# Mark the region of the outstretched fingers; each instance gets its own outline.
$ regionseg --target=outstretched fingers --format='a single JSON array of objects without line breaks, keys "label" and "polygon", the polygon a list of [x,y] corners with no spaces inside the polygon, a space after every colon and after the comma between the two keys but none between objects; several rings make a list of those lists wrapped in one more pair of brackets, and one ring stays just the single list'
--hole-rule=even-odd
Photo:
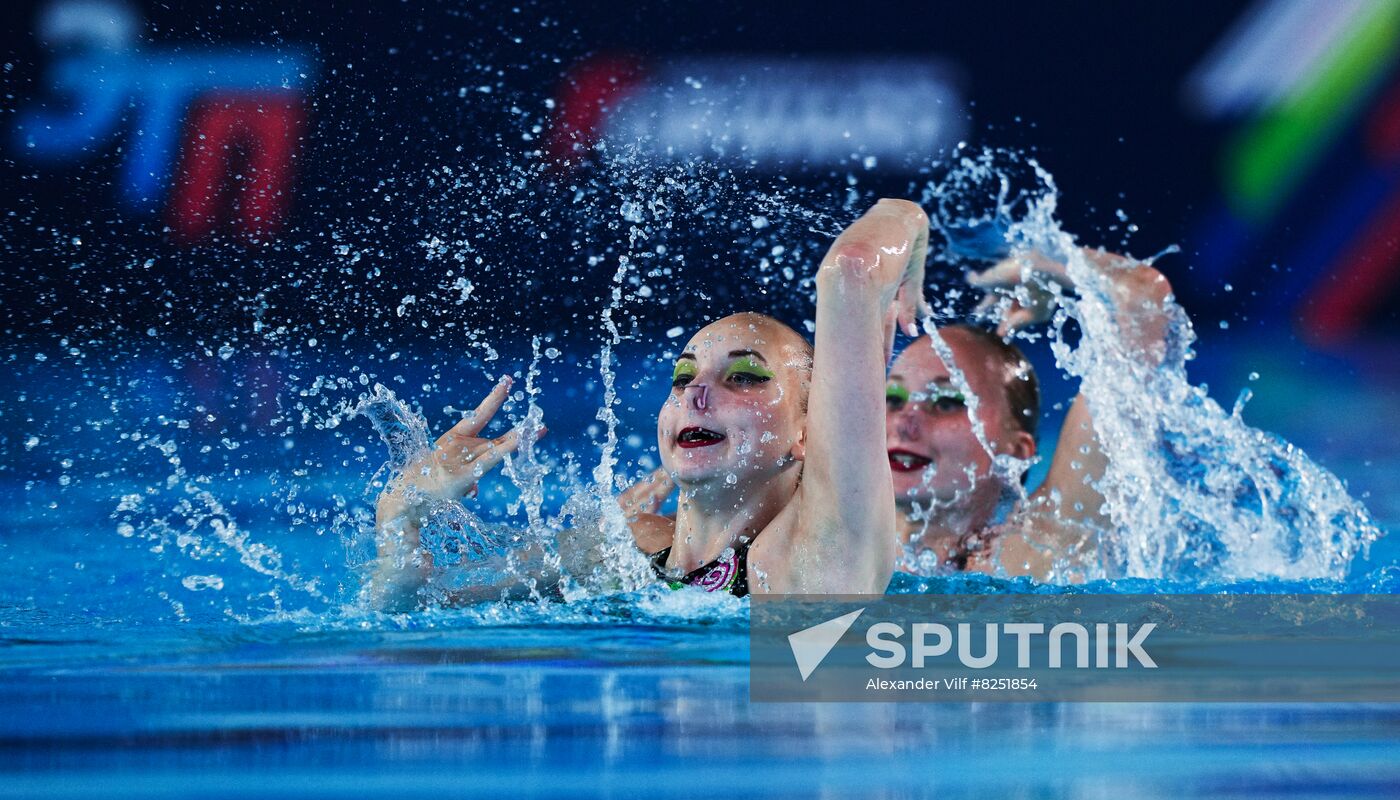
[{"label": "outstretched fingers", "polygon": [[497,383],[474,411],[448,431],[443,438],[474,438],[486,427],[505,402],[512,382],[508,376]]},{"label": "outstretched fingers", "polygon": [[[503,461],[505,457],[518,449],[525,431],[524,427],[517,427],[500,436],[493,439],[478,439],[462,453],[460,463],[462,467],[468,467],[470,471],[469,478],[473,484]],[[533,435],[536,442],[548,432],[543,425],[533,431]]]},{"label": "outstretched fingers", "polygon": [[1004,259],[983,272],[968,272],[965,278],[970,285],[987,293],[978,304],[975,313],[981,314],[999,310],[998,335],[1005,336],[1026,327],[1049,319],[1057,305],[1059,290],[1072,288],[1066,266],[1037,251],[1027,251]]},{"label": "outstretched fingers", "polygon": [[1071,283],[1065,265],[1038,251],[1030,251],[1017,254],[1002,260],[983,272],[969,272],[966,276],[968,283],[974,287],[988,291],[1011,288],[1028,283],[1033,277],[1041,277],[1066,287]]},{"label": "outstretched fingers", "polygon": [[[484,475],[501,462],[508,454],[513,452],[519,447],[521,436],[521,428],[514,428],[496,439],[482,440],[479,446],[474,449],[472,460],[476,476]],[[544,431],[541,427],[538,435],[543,435]]]},{"label": "outstretched fingers", "polygon": [[1034,309],[1024,307],[1014,301],[1011,306],[1003,316],[997,327],[997,334],[1004,338],[1021,329],[1032,325],[1040,321],[1040,314]]},{"label": "outstretched fingers", "polygon": [[996,331],[999,336],[1005,337],[1038,321],[1041,313],[1035,308],[1028,308],[1007,293],[997,292],[990,292],[979,301],[973,312],[974,316],[994,318],[998,321]]},{"label": "outstretched fingers", "polygon": [[[519,447],[525,428],[517,427],[496,438],[482,438],[477,436],[490,422],[503,405],[512,382],[506,377],[487,395],[476,409],[437,440],[434,459],[445,485],[460,487],[459,493],[468,491],[480,477],[500,463],[508,455]],[[547,431],[541,426],[534,431],[534,439],[542,437]]]}]

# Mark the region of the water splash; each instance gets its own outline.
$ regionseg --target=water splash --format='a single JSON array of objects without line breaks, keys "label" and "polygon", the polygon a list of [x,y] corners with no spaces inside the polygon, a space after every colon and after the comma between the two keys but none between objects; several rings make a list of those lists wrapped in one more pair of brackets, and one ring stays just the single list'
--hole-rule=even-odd
[{"label": "water splash", "polygon": [[[57,339],[49,353],[30,354],[48,370],[76,364],[74,386],[33,393],[31,405],[100,386],[100,403],[142,403],[142,411],[56,413],[54,423],[17,433],[31,464],[53,451],[61,489],[83,478],[58,451],[67,427],[105,436],[113,422],[184,415],[197,427],[180,441],[205,436],[214,453],[195,472],[106,495],[143,498],[118,513],[119,529],[172,555],[158,592],[177,615],[188,616],[217,596],[245,616],[271,605],[329,604],[335,577],[289,558],[290,537],[273,549],[250,508],[275,505],[296,535],[340,531],[350,570],[363,571],[375,558],[370,515],[349,487],[372,467],[362,432],[338,427],[352,410],[371,421],[389,452],[390,467],[409,463],[431,447],[427,422],[385,387],[416,400],[456,392],[450,374],[500,370],[519,353],[502,346],[512,338],[533,343],[524,389],[526,442],[502,469],[523,519],[504,524],[457,502],[431,518],[423,537],[445,568],[443,595],[478,578],[487,583],[522,574],[528,565],[507,557],[534,548],[562,575],[557,593],[572,600],[640,587],[649,577],[612,497],[638,464],[628,460],[628,438],[646,439],[627,428],[626,345],[659,319],[678,336],[714,314],[754,307],[810,323],[810,265],[832,235],[872,198],[854,179],[823,196],[699,163],[657,165],[615,148],[599,156],[597,169],[560,181],[539,165],[437,168],[424,192],[443,213],[414,223],[423,275],[392,275],[373,241],[353,242],[353,225],[328,232],[329,264],[305,267],[347,277],[335,289],[307,294],[270,287],[240,294],[232,334],[196,332],[195,346],[171,342],[162,381],[97,369],[96,355],[112,342],[100,335]],[[1094,410],[1113,462],[1102,488],[1110,500],[1114,529],[1101,537],[1103,575],[1191,578],[1338,576],[1374,537],[1377,528],[1341,482],[1285,442],[1247,426],[1238,407],[1226,412],[1184,376],[1194,334],[1182,316],[1163,367],[1145,374],[1114,347],[1116,323],[1055,215],[1057,188],[1032,159],[984,153],[960,156],[949,179],[931,184],[924,194],[949,262],[979,261],[1031,246],[1066,255],[1085,292],[1065,298],[1049,332],[1057,363],[1096,396]],[[552,403],[576,403],[537,380],[551,341],[522,314],[494,316],[513,287],[550,283],[536,262],[516,267],[506,257],[545,243],[565,243],[541,259],[575,258],[595,268],[574,293],[588,312],[547,323],[550,335],[588,334],[577,350],[593,349],[602,390],[596,450],[551,455],[530,437]],[[453,347],[426,367],[405,330]],[[955,289],[935,295],[941,322],[963,316]],[[156,326],[132,344],[119,342],[111,354],[136,364]],[[208,478],[251,484],[244,508]],[[333,408],[332,392],[366,392],[362,404]],[[257,576],[260,599],[243,603],[240,576]],[[223,394],[199,392],[221,372],[236,376]],[[240,416],[224,412],[234,393],[258,407]],[[319,322],[298,325],[290,308],[305,301]],[[1008,478],[1025,467],[1001,458],[996,466]],[[320,451],[304,452],[305,440],[326,433]],[[736,279],[716,287],[716,264]],[[1084,335],[1072,343],[1062,330],[1077,326]],[[336,341],[353,343],[340,355],[328,351]],[[276,371],[285,384],[259,388]],[[348,371],[335,355],[364,364]]]},{"label": "water splash", "polygon": [[[1048,332],[1057,366],[1080,381],[1080,391],[1087,399],[1109,468],[1098,486],[1113,526],[1100,537],[1101,574],[1110,576],[1213,580],[1271,578],[1341,578],[1379,532],[1366,509],[1348,493],[1341,481],[1284,440],[1246,425],[1237,408],[1229,414],[1188,378],[1185,369],[1195,337],[1187,314],[1169,297],[1166,345],[1160,365],[1149,364],[1126,346],[1105,274],[1091,264],[1074,236],[1063,229],[1056,216],[1059,193],[1052,176],[1031,158],[1024,161],[1037,178],[1038,187],[1014,193],[991,152],[964,159],[948,181],[929,188],[945,217],[934,216],[935,226],[946,232],[986,226],[1005,229],[1001,246],[975,253],[979,258],[1035,249],[1065,263],[1078,292],[1062,295]],[[964,207],[944,200],[963,186],[990,181],[1000,186],[994,210],[970,218],[959,216]],[[1073,345],[1064,333],[1071,321],[1082,331]],[[955,260],[968,251],[953,247],[944,254]],[[945,345],[939,353],[952,365]]]},{"label": "water splash", "polygon": [[[187,591],[217,594],[225,590],[225,577],[207,571],[219,565],[246,569],[239,583],[253,591],[246,599],[255,600],[251,605],[284,609],[284,590],[292,590],[320,607],[331,600],[322,591],[320,578],[304,577],[289,568],[277,548],[257,540],[239,525],[234,515],[209,487],[209,477],[191,474],[182,459],[178,442],[172,436],[128,434],[127,438],[134,441],[138,452],[155,452],[168,466],[171,472],[164,480],[142,492],[123,495],[111,514],[119,537],[142,543],[148,552],[162,556],[166,577],[174,579]],[[169,604],[177,619],[188,620],[187,604],[176,599],[166,587],[156,586],[157,595]],[[221,598],[216,605],[222,613],[240,619],[246,614],[243,602]]]}]

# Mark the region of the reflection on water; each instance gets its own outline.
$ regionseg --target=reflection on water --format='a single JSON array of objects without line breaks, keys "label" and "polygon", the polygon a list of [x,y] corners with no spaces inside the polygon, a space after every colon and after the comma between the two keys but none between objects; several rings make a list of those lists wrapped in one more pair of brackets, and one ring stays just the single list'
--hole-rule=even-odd
[{"label": "reflection on water", "polygon": [[104,645],[70,645],[71,661],[16,668],[11,647],[0,689],[0,705],[12,711],[0,725],[0,796],[52,797],[100,787],[108,796],[144,796],[177,791],[252,796],[356,790],[482,796],[583,794],[628,797],[666,786],[676,794],[753,793],[775,796],[1003,796],[1009,791],[1087,796],[1184,797],[1270,791],[1383,796],[1400,776],[1400,706],[1112,704],[750,704],[747,697],[746,634],[737,620],[712,626],[457,627],[441,618],[442,628],[391,632],[303,632],[284,626],[262,632],[259,641],[206,641],[191,633],[163,643],[170,650],[110,653]]}]

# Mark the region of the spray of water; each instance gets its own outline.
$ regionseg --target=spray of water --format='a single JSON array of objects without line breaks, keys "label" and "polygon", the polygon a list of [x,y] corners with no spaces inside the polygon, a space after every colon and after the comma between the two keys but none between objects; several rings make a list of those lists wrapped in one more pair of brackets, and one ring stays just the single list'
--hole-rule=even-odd
[{"label": "spray of water", "polygon": [[[239,525],[234,515],[209,487],[209,478],[191,474],[185,465],[176,438],[159,435],[127,435],[139,452],[155,452],[171,471],[164,481],[148,488],[146,492],[123,495],[112,514],[119,536],[143,543],[147,551],[165,558],[167,578],[175,578],[187,592],[220,594],[225,589],[227,570],[238,571],[241,586],[250,576],[256,589],[247,599],[252,602],[223,605],[223,612],[236,618],[245,618],[244,609],[251,605],[269,613],[281,612],[288,590],[318,604],[328,601],[316,577],[304,578],[285,564],[282,554],[271,544],[257,540]],[[170,606],[177,619],[188,620],[187,605],[174,597],[168,586],[148,587]]]},{"label": "spray of water", "polygon": [[[834,204],[697,164],[653,165],[635,153],[601,153],[597,172],[576,179],[576,205],[596,207],[572,248],[594,265],[609,265],[610,279],[594,306],[597,381],[601,388],[595,456],[565,441],[559,458],[539,446],[538,433],[552,401],[565,402],[539,382],[540,368],[559,354],[544,334],[531,334],[531,358],[511,408],[523,403],[521,448],[500,469],[514,495],[508,522],[486,520],[471,503],[441,502],[426,519],[420,536],[440,569],[426,595],[446,603],[468,588],[524,584],[531,596],[578,600],[636,590],[651,580],[644,557],[636,550],[613,496],[634,472],[620,452],[625,439],[650,437],[623,429],[618,410],[634,400],[617,378],[619,348],[644,329],[636,314],[650,306],[697,326],[707,315],[754,307],[807,317],[811,306],[810,261],[860,204],[846,195]],[[1064,259],[1079,291],[1064,296],[1048,330],[1020,335],[1048,338],[1058,367],[1081,382],[1111,465],[1100,486],[1113,526],[1099,534],[1098,576],[1193,579],[1341,577],[1378,530],[1340,481],[1295,448],[1243,422],[1240,402],[1228,413],[1185,376],[1193,335],[1187,316],[1175,307],[1165,359],[1150,369],[1123,349],[1108,290],[1056,217],[1057,191],[1051,176],[1031,159],[986,153],[958,156],[943,179],[929,183],[922,197],[945,244],[943,259],[958,264],[1032,248]],[[332,601],[268,545],[254,540],[203,482],[176,463],[172,487],[188,495],[175,522],[169,511],[153,512],[150,496],[126,494],[116,513],[122,535],[188,554],[194,564],[171,570],[179,584],[163,592],[171,608],[183,615],[191,599],[226,594],[237,581],[207,553],[226,553],[247,573],[261,577],[274,608],[285,601],[288,589],[319,604]],[[519,276],[494,266],[481,231],[444,231],[422,237],[425,261],[438,271],[432,289],[400,292],[385,312],[396,324],[431,330],[459,348],[471,369],[502,369],[501,327],[477,324],[482,294],[500,289],[464,277],[464,264],[509,281]],[[370,482],[378,488],[432,447],[426,418],[358,367],[346,375],[293,383],[267,424],[290,440],[296,429],[327,431],[361,454],[363,442],[340,427],[353,415],[369,419],[388,451],[388,465]],[[304,499],[309,470],[300,466],[272,479],[289,514],[343,534],[347,566],[363,575],[375,562],[374,489],[360,502],[337,495],[334,509],[310,509]],[[434,178],[447,198],[474,192],[497,206],[473,206],[473,224],[503,236],[515,222],[505,211],[542,172],[491,178],[462,171]],[[964,289],[934,288],[939,313],[924,325],[968,403],[978,442],[992,454],[990,439],[977,421],[977,399],[934,323],[963,318]],[[739,253],[747,296],[698,281],[695,275],[714,276],[704,247],[675,234],[705,225]],[[282,348],[297,332],[276,320],[277,306],[262,292],[247,303],[254,338]],[[1012,488],[1029,463],[995,454],[997,477]],[[405,362],[401,349],[381,342],[376,362],[391,371]],[[207,348],[219,364],[233,364],[234,345],[215,341]],[[330,328],[300,334],[307,349],[332,340]],[[369,248],[352,249],[348,263],[362,270]],[[357,401],[334,404],[331,394],[363,391]],[[592,248],[598,230],[612,231],[613,244]],[[911,571],[942,569],[910,556]],[[404,395],[417,387],[390,373]],[[645,343],[663,359],[667,346]],[[447,370],[437,366],[425,391]],[[940,512],[919,508],[926,523]]]},{"label": "spray of water", "polygon": [[[1037,251],[1065,263],[1077,291],[1062,294],[1048,333],[1057,366],[1079,381],[1109,466],[1098,488],[1105,498],[1111,527],[1099,534],[1099,564],[1090,573],[1104,576],[1212,580],[1268,578],[1343,578],[1353,561],[1380,533],[1364,507],[1350,495],[1340,480],[1288,443],[1244,423],[1240,403],[1228,413],[1188,379],[1186,371],[1194,335],[1188,316],[1172,299],[1167,299],[1168,328],[1160,364],[1146,361],[1128,345],[1133,333],[1122,329],[1106,274],[1094,264],[1056,217],[1058,191],[1052,176],[1032,159],[1013,159],[1010,169],[999,166],[996,152],[962,158],[945,181],[931,184],[924,197],[938,209],[933,222],[950,244],[946,256],[993,258],[1009,253]],[[993,452],[977,421],[975,401],[947,346],[929,321],[926,328],[959,389],[966,393],[978,442]],[[997,190],[979,194],[996,198],[991,209],[969,214],[965,189],[992,184]],[[1009,484],[1029,465],[1001,455],[996,462],[1001,479]],[[1012,191],[1016,170],[1030,167],[1036,179],[1031,190]],[[1064,332],[1071,321],[1082,332],[1074,344]]]}]

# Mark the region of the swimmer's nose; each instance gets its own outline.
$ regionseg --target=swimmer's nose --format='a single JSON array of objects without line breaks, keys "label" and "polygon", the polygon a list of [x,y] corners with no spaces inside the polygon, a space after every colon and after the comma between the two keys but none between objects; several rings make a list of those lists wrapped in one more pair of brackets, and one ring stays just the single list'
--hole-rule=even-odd
[{"label": "swimmer's nose", "polygon": [[900,412],[896,418],[896,422],[895,429],[899,437],[907,441],[916,441],[920,438],[921,426],[917,414],[905,413]]},{"label": "swimmer's nose", "polygon": [[[696,410],[703,411],[707,409],[708,405],[708,385],[701,383],[690,383],[685,386],[686,393],[690,398],[693,406]],[[695,390],[693,393],[689,390]]]}]

